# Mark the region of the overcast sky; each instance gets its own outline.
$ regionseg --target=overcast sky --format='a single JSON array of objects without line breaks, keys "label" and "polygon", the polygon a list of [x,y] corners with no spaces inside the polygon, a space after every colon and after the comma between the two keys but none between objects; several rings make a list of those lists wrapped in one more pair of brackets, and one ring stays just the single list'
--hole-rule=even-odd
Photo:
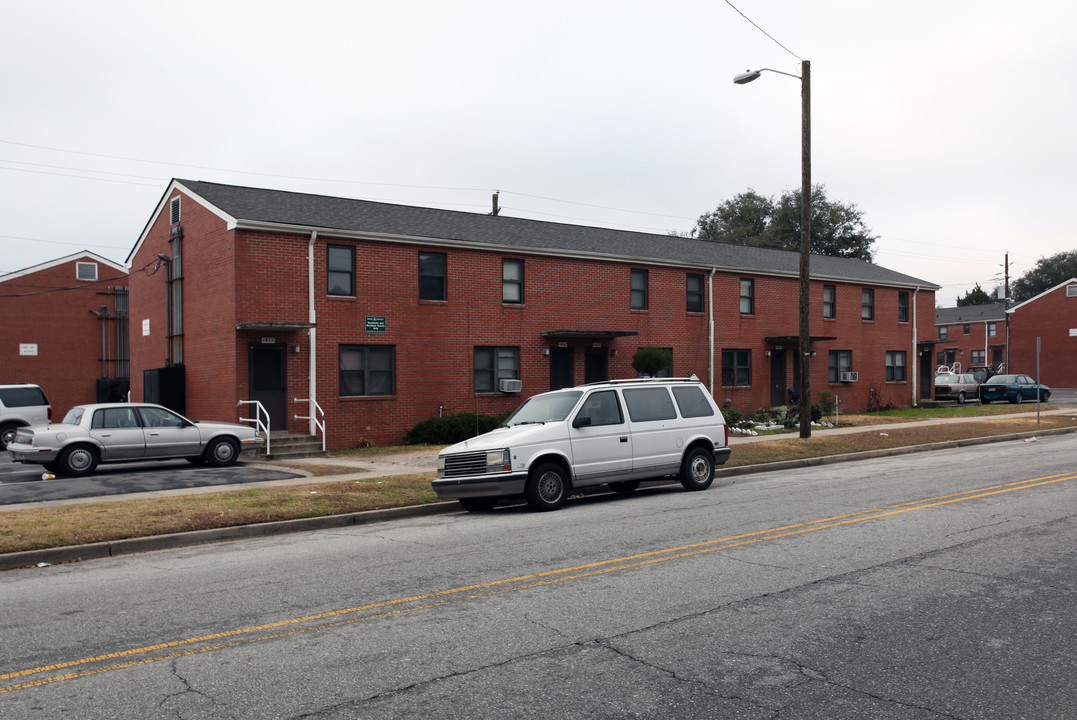
[{"label": "overcast sky", "polygon": [[1025,274],[1039,258],[1076,248],[1072,202],[1077,193],[1074,127],[1077,109],[1077,3],[1067,1],[925,0],[880,3],[861,0],[540,0],[517,2],[423,0],[307,2],[194,0],[178,3],[3,0],[0,30],[0,275],[87,249],[122,264],[172,177],[185,178],[487,213],[496,189],[504,215],[661,233],[690,231],[699,216],[748,188],[772,196],[800,186],[800,82],[769,72],[750,85],[733,85],[735,74],[762,66],[799,75],[801,58],[812,62],[812,181],[826,185],[829,199],[859,206],[876,236],[876,263],[942,286],[936,303],[950,307],[978,282],[988,291],[1000,284],[1007,252],[1012,278]]}]

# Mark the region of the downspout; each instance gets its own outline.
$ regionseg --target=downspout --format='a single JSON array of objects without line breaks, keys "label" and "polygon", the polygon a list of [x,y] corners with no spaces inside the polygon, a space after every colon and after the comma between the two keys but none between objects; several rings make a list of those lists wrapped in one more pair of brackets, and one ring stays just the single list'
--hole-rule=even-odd
[{"label": "downspout", "polygon": [[918,348],[917,326],[918,310],[918,305],[917,298],[920,288],[917,286],[914,291],[913,300],[912,348],[913,367],[912,378],[912,407],[917,407],[919,401],[918,392],[919,370],[920,364]]},{"label": "downspout", "polygon": [[317,231],[311,231],[311,234],[308,245],[308,321],[311,325],[308,331],[309,335],[309,360],[308,393],[309,402],[306,414],[309,416],[308,431],[311,436],[316,435],[316,428],[314,407],[313,403],[317,398],[316,347],[316,316],[314,291],[315,287],[314,254]]},{"label": "downspout", "polygon": [[709,389],[712,396],[714,395],[714,382],[715,378],[714,373],[715,356],[714,345],[715,341],[714,326],[713,287],[713,279],[718,269],[713,267],[708,278],[707,298],[708,314],[708,371]]}]

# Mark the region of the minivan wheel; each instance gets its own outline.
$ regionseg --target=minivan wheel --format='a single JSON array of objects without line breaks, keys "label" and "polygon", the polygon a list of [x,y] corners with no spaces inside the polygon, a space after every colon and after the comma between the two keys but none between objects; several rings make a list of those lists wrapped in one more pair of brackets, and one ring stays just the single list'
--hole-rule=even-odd
[{"label": "minivan wheel", "polygon": [[714,465],[713,454],[702,448],[694,448],[687,453],[682,462],[680,481],[683,487],[692,491],[699,491],[707,489],[713,483],[714,473]]},{"label": "minivan wheel", "polygon": [[557,510],[565,504],[568,492],[568,479],[564,470],[558,465],[554,463],[544,463],[534,469],[527,481],[525,489],[525,495],[527,503],[533,510],[542,511],[548,511]]}]

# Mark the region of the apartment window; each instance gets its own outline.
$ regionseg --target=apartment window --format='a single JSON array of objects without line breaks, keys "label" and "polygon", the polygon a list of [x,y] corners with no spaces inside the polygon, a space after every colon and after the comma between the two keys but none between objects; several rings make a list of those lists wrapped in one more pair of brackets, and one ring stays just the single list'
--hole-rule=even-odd
[{"label": "apartment window", "polygon": [[393,395],[395,391],[395,346],[387,345],[339,345],[339,393],[341,397],[358,396],[376,396]]},{"label": "apartment window", "polygon": [[740,283],[740,295],[739,300],[740,314],[745,315],[754,315],[754,279],[741,278]]},{"label": "apartment window", "polygon": [[899,323],[905,323],[909,322],[909,293],[903,291],[898,293],[898,319]]},{"label": "apartment window", "polygon": [[971,327],[968,323],[963,326],[963,334],[968,336],[971,332]]},{"label": "apartment window", "polygon": [[76,279],[80,281],[86,281],[90,282],[98,280],[98,267],[96,263],[88,262],[76,262]]},{"label": "apartment window", "polygon": [[648,310],[648,271],[644,269],[633,269],[631,272],[631,310]]},{"label": "apartment window", "polygon": [[327,245],[327,294],[333,296],[355,296],[355,246]]},{"label": "apartment window", "polygon": [[519,379],[519,347],[502,347],[476,346],[474,350],[474,372],[475,392],[479,393],[488,392],[498,392],[501,379]]},{"label": "apartment window", "polygon": [[445,253],[427,252],[419,252],[418,257],[419,285],[419,300],[442,301],[447,300],[447,258]]},{"label": "apartment window", "polygon": [[1066,288],[1066,297],[1077,297],[1077,285],[1068,285]]},{"label": "apartment window", "polygon": [[987,323],[987,331],[988,337],[993,338],[997,336],[997,323]]},{"label": "apartment window", "polygon": [[906,380],[906,351],[888,351],[885,356],[886,368],[886,382],[901,382]]},{"label": "apartment window", "polygon": [[690,313],[694,312],[699,313],[703,312],[705,308],[704,301],[704,276],[700,274],[689,273],[686,277],[686,311]]},{"label": "apartment window", "polygon": [[982,365],[986,364],[986,350],[971,350],[971,364],[976,365]]},{"label": "apartment window", "polygon": [[722,385],[730,387],[749,386],[751,382],[750,361],[751,351],[746,349],[731,349],[722,351]]},{"label": "apartment window", "polygon": [[839,383],[840,373],[851,371],[851,351],[845,350],[833,350],[829,351],[828,362],[828,381],[832,383]]},{"label": "apartment window", "polygon": [[870,321],[874,320],[874,289],[864,288],[862,291],[862,320]]},{"label": "apartment window", "polygon": [[943,341],[948,340],[948,326],[939,326],[938,340]]},{"label": "apartment window", "polygon": [[523,304],[523,297],[524,261],[520,259],[503,259],[502,302],[508,304]]},{"label": "apartment window", "polygon": [[836,319],[836,285],[823,285],[823,317],[826,319]]}]

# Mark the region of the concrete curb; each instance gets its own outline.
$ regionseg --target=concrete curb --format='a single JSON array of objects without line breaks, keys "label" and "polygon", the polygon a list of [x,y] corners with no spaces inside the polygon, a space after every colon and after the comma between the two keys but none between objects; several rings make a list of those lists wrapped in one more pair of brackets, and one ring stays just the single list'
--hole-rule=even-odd
[{"label": "concrete curb", "polygon": [[[273,536],[282,534],[345,527],[405,518],[463,512],[458,503],[450,501],[423,505],[273,522],[127,539],[82,545],[0,554],[0,571],[46,564],[73,562],[237,540]],[[731,468],[719,468],[715,474],[715,480],[769,472],[979,445],[1075,433],[1075,427],[975,438],[895,448]]]}]

